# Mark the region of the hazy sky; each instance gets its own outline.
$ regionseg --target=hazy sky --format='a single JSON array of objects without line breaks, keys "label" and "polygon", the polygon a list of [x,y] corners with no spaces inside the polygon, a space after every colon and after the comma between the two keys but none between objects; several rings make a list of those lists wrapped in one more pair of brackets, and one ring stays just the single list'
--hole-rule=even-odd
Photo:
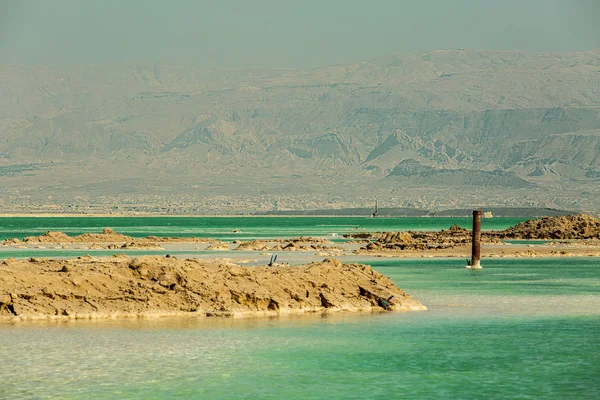
[{"label": "hazy sky", "polygon": [[0,64],[46,64],[117,63],[124,61],[160,62],[209,68],[235,68],[255,66],[274,67],[304,67],[356,61],[390,53],[455,48],[498,49],[515,49],[529,51],[575,51],[600,48],[600,0],[322,0],[49,0],[0,0]]}]

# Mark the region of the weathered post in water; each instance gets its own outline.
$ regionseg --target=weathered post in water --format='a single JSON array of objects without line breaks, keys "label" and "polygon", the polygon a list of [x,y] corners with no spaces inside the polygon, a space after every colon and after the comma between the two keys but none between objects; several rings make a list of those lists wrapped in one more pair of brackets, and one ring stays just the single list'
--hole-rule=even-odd
[{"label": "weathered post in water", "polygon": [[481,254],[481,226],[482,210],[473,210],[473,218],[472,241],[472,256],[470,264],[470,268],[475,269],[482,269],[480,262]]}]

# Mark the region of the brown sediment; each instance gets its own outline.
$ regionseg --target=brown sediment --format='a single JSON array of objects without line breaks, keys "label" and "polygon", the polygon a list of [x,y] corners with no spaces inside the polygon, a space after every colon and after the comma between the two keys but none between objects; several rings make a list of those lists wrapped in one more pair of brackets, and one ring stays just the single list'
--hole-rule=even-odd
[{"label": "brown sediment", "polygon": [[[529,220],[502,231],[485,231],[481,233],[482,250],[482,257],[538,257],[581,256],[600,256],[600,220],[587,215],[579,214],[563,217],[547,217],[537,220]],[[472,231],[455,225],[448,229],[437,232],[387,232],[370,234],[371,242],[354,252],[358,254],[409,257],[458,257],[468,255],[472,238]],[[531,244],[505,245],[503,239],[523,240],[534,239],[560,239],[549,243],[536,245]],[[365,233],[344,235],[350,238],[356,237],[365,238]],[[560,241],[568,238],[570,241]]]},{"label": "brown sediment", "polygon": [[503,239],[539,239],[546,240],[550,239],[565,240],[574,239],[578,240],[589,239],[600,239],[600,220],[594,217],[582,214],[554,217],[546,217],[539,219],[525,221],[503,231],[492,231],[487,234]]},{"label": "brown sediment", "polygon": [[[165,237],[149,236],[142,239],[120,234],[109,228],[105,228],[102,233],[88,233],[76,236],[70,236],[62,232],[56,232],[50,231],[40,236],[25,237],[22,242],[17,238],[1,241],[0,245],[11,246],[17,246],[27,244],[31,245],[52,244],[60,245],[71,244],[90,244],[89,249],[162,249],[161,244],[167,244],[178,243],[183,244],[198,243],[211,244],[206,250],[229,250],[229,245],[221,240],[193,237]],[[332,242],[327,239],[310,237],[299,237],[288,239],[273,239],[242,241],[234,241],[235,246],[232,250],[261,251],[327,251],[331,252],[342,251],[342,248],[333,246]]]},{"label": "brown sediment", "polygon": [[216,243],[207,247],[206,250],[210,250],[225,251],[229,250],[229,245],[226,243]]},{"label": "brown sediment", "polygon": [[424,310],[424,306],[393,284],[390,279],[365,265],[345,264],[333,259],[297,267],[243,267],[231,263],[190,259],[181,260],[174,257],[147,256],[133,259],[123,255],[110,257],[83,257],[71,260],[34,259],[24,260],[7,259],[0,263],[0,319],[77,318],[98,318],[165,315],[216,316],[272,315],[314,312],[355,311],[371,311],[382,310],[382,304],[387,308],[386,300],[393,296],[389,310]]},{"label": "brown sediment", "polygon": [[[456,225],[452,225],[449,229],[436,232],[427,232],[415,231],[374,233],[373,236],[376,240],[366,245],[362,250],[372,251],[389,250],[419,251],[450,249],[471,243],[472,237],[471,230],[463,229]],[[502,242],[498,239],[493,237],[486,237],[481,239],[483,243],[491,243],[498,244]]]},{"label": "brown sediment", "polygon": [[191,237],[164,237],[150,236],[143,238],[138,238],[116,233],[112,228],[105,228],[102,233],[87,233],[76,236],[70,236],[62,232],[49,231],[43,235],[27,237],[21,241],[15,238],[2,241],[0,244],[5,245],[38,244],[91,244],[93,249],[111,249],[128,248],[161,249],[160,244],[167,243],[203,243],[218,244],[224,242],[214,239]]},{"label": "brown sediment", "polygon": [[[536,220],[529,220],[502,231],[483,231],[481,235],[482,249],[482,257],[523,257],[600,256],[600,220],[583,214],[561,217],[547,217]],[[410,231],[406,232],[360,232],[343,235],[349,240],[356,239],[365,245],[353,253],[357,254],[384,256],[411,257],[468,257],[473,231],[454,225],[448,229],[435,232]],[[203,238],[157,237],[135,238],[117,233],[107,227],[102,233],[86,234],[72,237],[60,232],[49,232],[41,236],[24,238],[23,243],[17,239],[11,239],[0,242],[1,245],[12,246],[52,244],[89,244],[89,249],[162,249],[161,244],[172,243],[210,243],[209,250],[229,250],[230,246],[222,241]],[[353,245],[341,247],[334,245],[329,239],[309,237],[300,237],[291,239],[274,239],[245,241],[234,241],[233,250],[257,251],[312,251],[320,255],[339,255]],[[550,239],[555,241],[542,245],[521,244],[508,246],[504,243],[505,239]]]},{"label": "brown sediment", "polygon": [[332,242],[330,240],[322,238],[306,237],[298,237],[300,238],[284,239],[252,240],[253,241],[239,242],[233,242],[239,245],[233,250],[258,251],[340,251],[344,250],[340,247],[332,246]]}]

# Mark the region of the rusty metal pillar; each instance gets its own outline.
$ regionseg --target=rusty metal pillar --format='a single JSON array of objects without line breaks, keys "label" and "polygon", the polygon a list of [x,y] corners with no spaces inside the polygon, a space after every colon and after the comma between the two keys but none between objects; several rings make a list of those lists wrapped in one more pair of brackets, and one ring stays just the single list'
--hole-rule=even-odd
[{"label": "rusty metal pillar", "polygon": [[473,218],[472,241],[472,257],[470,265],[472,269],[482,269],[480,262],[481,254],[481,226],[482,210],[473,210]]}]

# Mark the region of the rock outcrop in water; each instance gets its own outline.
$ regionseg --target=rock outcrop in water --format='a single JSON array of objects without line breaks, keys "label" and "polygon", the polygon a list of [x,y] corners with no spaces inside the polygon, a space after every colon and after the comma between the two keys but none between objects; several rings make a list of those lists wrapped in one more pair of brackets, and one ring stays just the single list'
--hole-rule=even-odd
[{"label": "rock outcrop in water", "polygon": [[[404,232],[390,232],[376,233],[372,234],[371,238],[376,240],[367,244],[363,249],[372,251],[383,250],[403,250],[420,251],[446,249],[451,249],[455,247],[471,243],[471,231],[460,227],[455,224],[448,229],[435,232],[412,231]],[[498,239],[493,237],[485,237],[484,242],[498,242]],[[357,237],[365,238],[365,233],[359,233]],[[354,234],[350,234],[345,237],[353,237]]]},{"label": "rock outcrop in water", "polygon": [[[126,248],[146,248],[159,247],[158,244],[163,243],[202,243],[221,244],[221,241],[214,239],[191,237],[164,237],[150,236],[143,238],[135,238],[130,236],[117,233],[112,228],[105,228],[102,233],[86,233],[76,236],[70,236],[62,232],[49,231],[42,235],[38,236],[32,236],[24,238],[22,244],[94,244],[94,248],[107,248],[111,249]],[[0,244],[9,245],[21,244],[21,241],[15,238],[2,241]]]},{"label": "rock outcrop in water", "polygon": [[[501,244],[503,239],[534,239],[579,240],[600,239],[600,220],[591,216],[583,214],[565,216],[545,217],[540,219],[528,220],[502,231],[482,231],[482,242],[488,244]],[[435,232],[424,232],[410,231],[406,232],[360,233],[343,235],[347,238],[357,238],[374,240],[361,248],[359,252],[398,251],[407,251],[411,252],[433,250],[449,250],[460,247],[464,248],[472,242],[471,230],[462,228],[455,224],[448,229]],[[593,240],[585,245],[594,245]]]},{"label": "rock outcrop in water", "polygon": [[311,251],[334,250],[343,250],[339,247],[331,246],[333,244],[329,239],[310,237],[298,237],[300,238],[282,239],[254,240],[242,242],[239,242],[235,250],[258,251]]},{"label": "rock outcrop in water", "polygon": [[583,214],[575,214],[575,215],[552,217],[545,217],[541,219],[532,220],[528,220],[502,231],[490,233],[490,234],[501,238],[510,239],[578,239],[600,239],[600,220],[591,216]]},{"label": "rock outcrop in water", "polygon": [[391,310],[424,310],[424,306],[393,284],[390,279],[365,265],[345,264],[333,259],[298,267],[244,267],[228,263],[210,262],[193,259],[180,260],[173,257],[147,256],[133,259],[121,255],[107,258],[84,257],[74,260],[27,259],[0,261],[0,316],[23,319],[53,317],[86,318],[121,316],[181,314],[203,316],[271,315],[312,312],[380,310],[384,307]]}]

